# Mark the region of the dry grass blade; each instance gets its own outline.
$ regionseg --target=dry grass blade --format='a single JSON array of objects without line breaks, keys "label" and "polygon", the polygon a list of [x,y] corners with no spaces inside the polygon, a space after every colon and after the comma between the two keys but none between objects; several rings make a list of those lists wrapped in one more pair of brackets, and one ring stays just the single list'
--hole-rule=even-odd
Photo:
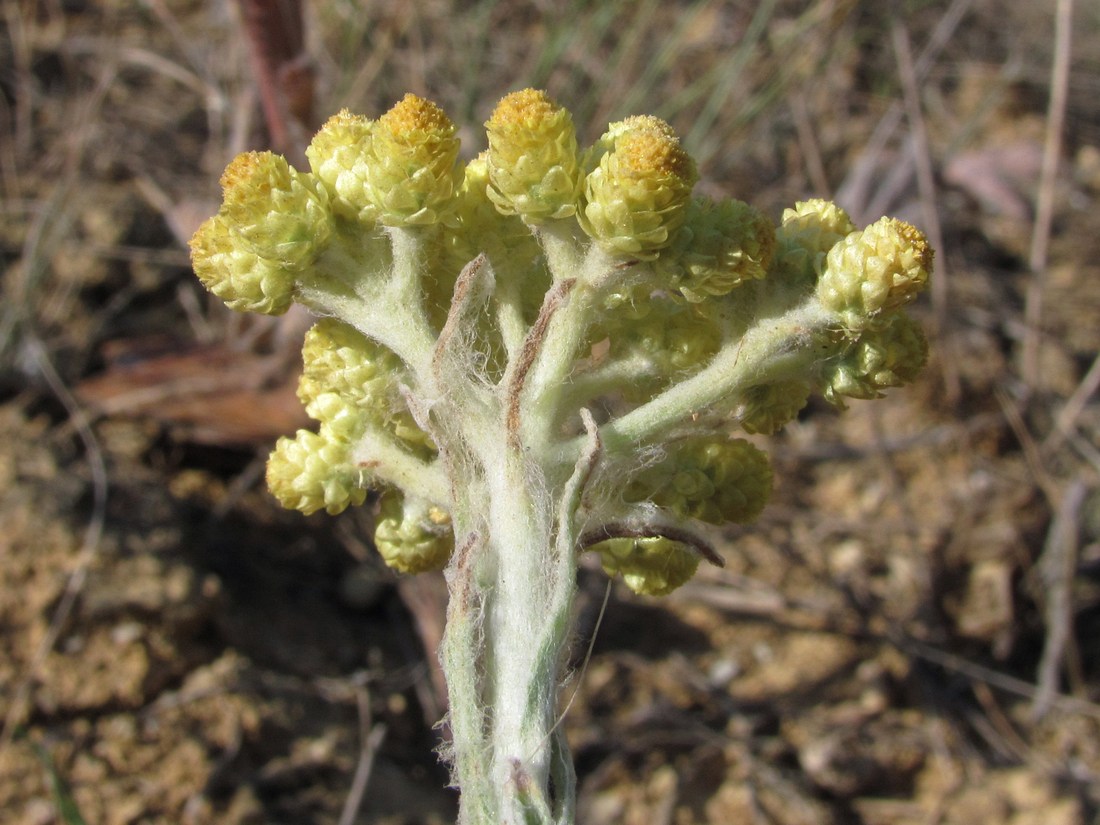
[{"label": "dry grass blade", "polygon": [[1073,393],[1066,401],[1057,417],[1055,430],[1044,445],[1048,450],[1054,448],[1059,442],[1070,434],[1090,398],[1100,389],[1100,355],[1099,353]]},{"label": "dry grass blade", "polygon": [[385,724],[374,724],[370,707],[370,694],[365,684],[356,686],[356,695],[360,726],[361,749],[357,765],[338,825],[353,825],[359,813],[377,754],[387,733]]},{"label": "dry grass blade", "polygon": [[[1037,695],[1037,688],[1031,683],[977,663],[966,658],[937,648],[924,642],[911,639],[895,639],[894,643],[907,654],[941,667],[950,672],[957,673],[969,679],[981,682],[1009,694],[1033,701]],[[1100,720],[1100,705],[1055,692],[1050,699],[1050,706],[1064,712]]]},{"label": "dry grass blade", "polygon": [[[944,235],[940,221],[932,157],[911,50],[908,32],[901,20],[895,19],[891,31],[909,126],[912,138],[923,227],[933,248],[937,250],[936,273],[931,289],[934,324],[934,337],[942,346],[951,347],[950,340],[946,336],[949,275],[946,263]],[[953,407],[962,393],[957,368],[957,356],[949,352],[941,358],[947,392],[947,402]]]},{"label": "dry grass blade", "polygon": [[[880,159],[900,124],[904,110],[904,104],[899,102],[891,105],[882,116],[864,145],[860,158],[852,167],[837,192],[837,201],[849,211],[857,223],[866,223],[885,213],[881,198],[875,190],[876,181],[881,169]],[[954,0],[940,18],[913,68],[913,74],[918,85],[923,82],[932,67],[973,5],[973,0]]]},{"label": "dry grass blade", "polygon": [[1032,719],[1040,719],[1048,713],[1058,691],[1060,674],[1067,657],[1075,644],[1072,633],[1074,613],[1072,587],[1078,564],[1078,537],[1081,527],[1081,509],[1091,489],[1082,476],[1071,482],[1064,491],[1056,508],[1042,555],[1036,565],[1043,588],[1043,595],[1046,606],[1047,635],[1037,677],[1037,690],[1032,703]]},{"label": "dry grass blade", "polygon": [[1040,185],[1038,190],[1035,221],[1028,259],[1032,279],[1027,292],[1024,316],[1025,326],[1022,377],[1026,386],[1035,391],[1039,380],[1039,354],[1042,335],[1042,305],[1047,276],[1049,248],[1053,221],[1055,189],[1065,125],[1069,85],[1073,12],[1073,0],[1058,0],[1056,5],[1054,41],[1055,56],[1051,74],[1049,108]]}]

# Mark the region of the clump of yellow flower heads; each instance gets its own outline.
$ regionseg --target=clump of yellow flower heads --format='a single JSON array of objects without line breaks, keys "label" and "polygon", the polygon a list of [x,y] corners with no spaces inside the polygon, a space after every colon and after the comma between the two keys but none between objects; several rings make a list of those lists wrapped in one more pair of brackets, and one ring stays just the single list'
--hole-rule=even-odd
[{"label": "clump of yellow flower heads", "polygon": [[235,310],[279,315],[297,300],[321,317],[305,339],[299,396],[318,428],[279,440],[268,464],[267,483],[282,505],[309,513],[363,504],[370,488],[381,492],[375,542],[386,563],[404,574],[443,567],[454,554],[455,536],[489,533],[507,504],[488,492],[509,449],[524,455],[529,507],[558,508],[572,470],[590,459],[599,471],[578,474],[606,488],[576,497],[574,516],[606,570],[642,594],[665,594],[692,577],[708,543],[700,526],[750,522],[764,508],[772,487],[771,463],[757,444],[735,434],[772,434],[797,415],[814,393],[841,407],[847,398],[868,399],[913,380],[927,356],[927,341],[904,309],[927,285],[933,256],[923,235],[909,224],[887,217],[861,230],[835,203],[806,200],[783,212],[778,225],[746,202],[695,196],[696,165],[669,124],[645,114],[617,121],[586,150],[579,147],[571,115],[544,92],[528,89],[505,96],[486,122],[487,149],[468,162],[461,161],[456,127],[438,105],[410,94],[376,120],[342,111],[325,123],[307,150],[310,171],[298,172],[272,153],[248,152],[230,163],[222,179],[224,203],[191,240],[195,271],[203,284]]}]

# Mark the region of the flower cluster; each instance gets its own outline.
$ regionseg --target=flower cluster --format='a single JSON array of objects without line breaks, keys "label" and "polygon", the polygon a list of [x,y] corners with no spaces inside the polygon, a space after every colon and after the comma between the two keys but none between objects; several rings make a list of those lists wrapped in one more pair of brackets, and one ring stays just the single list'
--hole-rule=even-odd
[{"label": "flower cluster", "polygon": [[310,171],[300,172],[272,153],[244,153],[230,164],[222,179],[224,203],[191,242],[195,272],[206,287],[236,310],[278,315],[298,301],[321,317],[305,339],[299,396],[318,428],[279,440],[268,464],[267,485],[286,508],[337,513],[380,492],[375,543],[386,562],[402,573],[442,568],[452,556],[457,537],[505,533],[513,528],[494,484],[517,461],[520,505],[550,545],[592,550],[638,593],[664,594],[689,579],[708,545],[703,526],[747,522],[758,516],[771,491],[772,472],[766,453],[744,437],[778,431],[817,393],[836,405],[912,381],[926,359],[926,339],[904,309],[927,285],[933,256],[921,232],[889,217],[861,230],[833,203],[809,199],[786,211],[777,225],[747,203],[694,196],[696,166],[667,122],[645,115],[613,123],[589,148],[579,148],[571,115],[541,91],[525,90],[504,97],[486,124],[488,149],[468,163],[460,161],[456,126],[437,105],[410,94],[375,121],[343,110],[324,125],[307,149]]}]

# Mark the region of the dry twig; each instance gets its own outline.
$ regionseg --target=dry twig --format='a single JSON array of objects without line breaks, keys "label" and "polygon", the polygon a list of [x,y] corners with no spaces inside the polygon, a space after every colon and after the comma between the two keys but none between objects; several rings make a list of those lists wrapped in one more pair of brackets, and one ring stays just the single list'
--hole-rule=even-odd
[{"label": "dry twig", "polygon": [[337,825],[351,825],[355,820],[362,803],[372,770],[374,762],[387,730],[384,724],[373,724],[370,706],[370,696],[366,683],[356,686],[356,697],[359,714],[361,746],[360,754],[354,777],[339,820]]},{"label": "dry twig", "polygon": [[[892,27],[892,36],[905,105],[906,114],[912,140],[917,182],[924,228],[933,247],[938,253],[936,264],[936,276],[932,281],[931,291],[935,337],[943,347],[951,343],[945,336],[948,298],[948,280],[944,254],[945,244],[939,216],[931,149],[921,104],[916,67],[913,60],[908,31],[900,19],[895,18]],[[961,383],[958,372],[958,357],[949,351],[940,361],[945,381],[948,405],[954,406],[961,394]]]},{"label": "dry twig", "polygon": [[1032,276],[1027,293],[1025,308],[1025,333],[1022,366],[1022,376],[1026,386],[1034,390],[1039,378],[1039,354],[1041,334],[1042,301],[1046,282],[1046,275],[1053,218],[1055,186],[1061,152],[1061,145],[1065,124],[1069,82],[1073,0],[1057,0],[1055,20],[1055,51],[1050,84],[1050,97],[1041,177],[1037,195],[1036,214],[1029,256],[1029,266]]},{"label": "dry twig", "polygon": [[1078,543],[1081,509],[1089,490],[1082,474],[1070,483],[1061,496],[1052,521],[1042,555],[1036,564],[1045,597],[1047,635],[1037,677],[1037,691],[1032,703],[1032,718],[1041,719],[1050,709],[1057,691],[1061,669],[1073,645],[1072,627],[1073,613],[1072,585],[1077,566]]}]

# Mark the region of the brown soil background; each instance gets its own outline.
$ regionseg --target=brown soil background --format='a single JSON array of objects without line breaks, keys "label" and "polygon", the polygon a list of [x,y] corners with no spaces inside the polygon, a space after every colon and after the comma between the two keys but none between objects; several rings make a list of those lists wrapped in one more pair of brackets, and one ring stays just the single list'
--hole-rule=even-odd
[{"label": "brown soil background", "polygon": [[[872,3],[573,2],[563,3],[320,0],[307,9],[305,49],[314,73],[317,120],[343,106],[376,116],[408,90],[436,99],[461,123],[468,155],[484,145],[479,126],[505,91],[540,85],[575,112],[582,140],[595,139],[609,119],[650,111],[672,121],[700,161],[705,191],[747,198],[777,218],[784,206],[810,194],[834,196],[863,223],[886,213],[940,226],[937,295],[917,308],[932,338],[932,363],[916,385],[842,413],[817,403],[773,441],[778,490],[761,521],[724,542],[725,570],[708,569],[668,600],[639,599],[615,584],[586,669],[579,666],[605,591],[601,572],[583,569],[575,699],[565,720],[581,775],[580,822],[910,825],[1074,825],[1100,822],[1100,410],[1095,388],[1100,309],[1100,6],[1077,4],[1059,174],[1044,190],[1041,178],[1055,48],[1053,3],[944,2]],[[452,822],[456,804],[433,750],[438,707],[423,640],[439,610],[438,582],[398,582],[381,568],[366,540],[370,508],[333,519],[281,512],[262,489],[262,461],[275,437],[300,425],[292,395],[293,331],[246,324],[209,302],[191,274],[181,239],[217,205],[217,174],[235,152],[267,144],[237,5],[176,0],[11,0],[0,18],[0,259],[4,268],[0,328],[0,821],[33,825],[85,823],[337,823],[366,753],[370,777],[355,823]],[[1040,192],[1054,205],[1048,254],[1032,254]],[[920,117],[904,103],[907,78],[918,93]],[[1042,298],[1038,326],[1025,309]]]}]

